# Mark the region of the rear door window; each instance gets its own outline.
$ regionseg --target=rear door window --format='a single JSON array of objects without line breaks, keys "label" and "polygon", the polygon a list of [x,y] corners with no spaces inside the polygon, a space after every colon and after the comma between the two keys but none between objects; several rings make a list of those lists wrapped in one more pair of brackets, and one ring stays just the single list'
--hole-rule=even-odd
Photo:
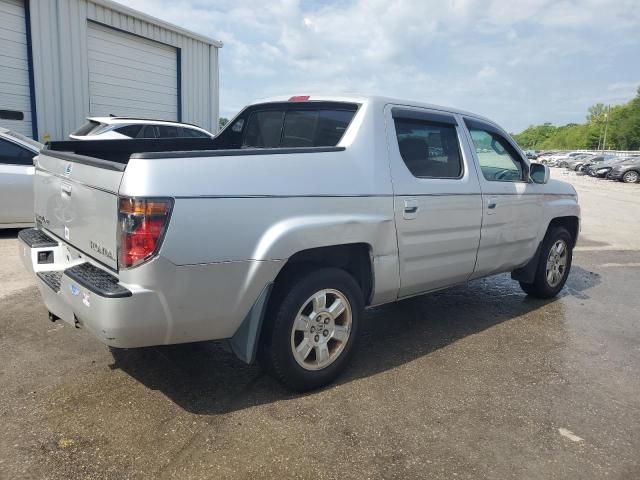
[{"label": "rear door window", "polygon": [[117,132],[131,138],[136,138],[140,131],[142,127],[142,125],[137,124],[139,125],[129,125],[117,128],[114,130]]},{"label": "rear door window", "polygon": [[137,138],[146,139],[154,139],[156,138],[156,134],[155,127],[151,125],[145,125],[141,130],[138,135]]},{"label": "rear door window", "polygon": [[428,121],[415,118],[394,118],[397,139],[400,153],[405,164],[411,173],[417,178],[460,178],[463,172],[462,159],[455,125]]},{"label": "rear door window", "polygon": [[160,125],[156,127],[158,134],[158,138],[176,138],[179,136],[178,133],[178,127],[174,126],[164,125]]},{"label": "rear door window", "polygon": [[203,132],[190,128],[184,127],[182,130],[182,135],[183,137],[192,138],[209,138],[209,136]]}]

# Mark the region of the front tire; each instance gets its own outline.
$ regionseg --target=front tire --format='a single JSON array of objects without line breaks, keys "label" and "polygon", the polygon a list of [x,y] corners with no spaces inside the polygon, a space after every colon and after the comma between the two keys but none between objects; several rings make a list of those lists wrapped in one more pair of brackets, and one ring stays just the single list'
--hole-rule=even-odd
[{"label": "front tire", "polygon": [[566,283],[572,262],[573,239],[568,231],[563,227],[555,227],[547,233],[543,242],[533,283],[528,283],[520,282],[520,286],[524,292],[537,298],[546,299],[555,297],[562,289]]},{"label": "front tire", "polygon": [[277,286],[269,312],[269,316],[264,339],[262,360],[266,368],[286,387],[301,392],[318,388],[334,381],[346,367],[358,335],[364,304],[362,291],[352,276],[343,270],[335,268],[322,268],[291,277],[281,285]]}]

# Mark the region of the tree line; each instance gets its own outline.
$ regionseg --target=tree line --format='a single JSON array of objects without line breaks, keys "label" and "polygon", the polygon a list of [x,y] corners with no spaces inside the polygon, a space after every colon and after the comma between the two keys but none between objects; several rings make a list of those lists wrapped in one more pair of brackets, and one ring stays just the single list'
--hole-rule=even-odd
[{"label": "tree line", "polygon": [[541,125],[531,126],[513,137],[523,149],[548,150],[593,149],[640,150],[640,86],[635,98],[624,104],[608,107],[601,103],[589,107],[585,123],[572,123],[557,127],[548,122]]}]

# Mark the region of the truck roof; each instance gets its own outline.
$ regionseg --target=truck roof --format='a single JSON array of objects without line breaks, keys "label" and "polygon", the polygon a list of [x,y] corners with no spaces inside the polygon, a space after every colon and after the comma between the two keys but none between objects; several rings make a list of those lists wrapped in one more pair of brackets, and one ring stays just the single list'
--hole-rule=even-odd
[{"label": "truck roof", "polygon": [[456,108],[412,100],[373,95],[354,95],[348,94],[334,95],[312,94],[281,96],[271,97],[257,100],[251,104],[271,103],[293,101],[319,101],[342,102],[376,105],[383,106],[387,104],[401,105],[405,106],[425,108],[469,116],[497,125],[493,120],[471,112]]}]

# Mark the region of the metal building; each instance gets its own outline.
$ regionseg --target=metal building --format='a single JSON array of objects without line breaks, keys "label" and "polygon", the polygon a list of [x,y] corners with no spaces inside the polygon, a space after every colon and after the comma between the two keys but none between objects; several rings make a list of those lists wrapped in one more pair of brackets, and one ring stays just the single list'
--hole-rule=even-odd
[{"label": "metal building", "polygon": [[213,132],[217,130],[219,103],[218,51],[221,43],[154,18],[109,0],[0,0],[0,125],[41,140],[61,140],[83,123],[87,116],[117,115],[180,121],[196,124]]}]

